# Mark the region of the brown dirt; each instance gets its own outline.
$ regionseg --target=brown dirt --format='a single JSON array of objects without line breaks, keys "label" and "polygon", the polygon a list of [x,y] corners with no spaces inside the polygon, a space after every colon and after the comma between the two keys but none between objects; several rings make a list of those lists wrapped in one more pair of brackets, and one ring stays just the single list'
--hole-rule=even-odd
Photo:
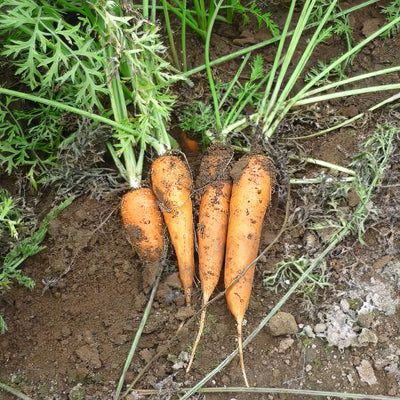
[{"label": "brown dirt", "polygon": [[[8,332],[0,337],[0,381],[8,383],[35,399],[71,399],[106,400],[111,399],[148,299],[143,289],[143,267],[125,237],[119,213],[120,196],[115,194],[106,201],[96,201],[86,197],[79,198],[52,223],[45,241],[46,250],[23,263],[24,272],[35,280],[37,286],[31,291],[15,286],[0,298],[0,310],[8,325]],[[399,150],[396,146],[390,171],[374,200],[379,215],[369,220],[363,246],[355,237],[349,237],[328,258],[331,286],[319,292],[319,296],[313,303],[298,294],[294,296],[281,308],[295,317],[300,332],[286,337],[275,337],[265,328],[243,351],[250,386],[343,391],[400,396],[400,319],[397,306],[395,314],[387,315],[381,311],[372,313],[370,321],[357,321],[355,327],[372,330],[378,340],[340,349],[321,336],[308,337],[304,328],[325,322],[324,313],[333,304],[339,304],[342,311],[351,316],[352,290],[365,284],[369,291],[376,282],[391,288],[393,298],[397,299],[400,286],[396,272],[400,265],[399,202]],[[164,355],[157,360],[135,387],[143,390],[168,385],[167,378],[184,387],[192,387],[235,349],[236,324],[223,298],[209,306],[205,332],[190,374],[185,376],[183,365],[197,330],[196,319],[188,321],[176,340],[172,340],[178,328],[194,311],[184,306],[185,300],[176,270],[176,259],[170,248],[161,283],[148,321],[126,378],[128,384],[160,349],[167,347]],[[337,100],[293,114],[280,128],[273,142],[277,152],[278,185],[265,221],[260,248],[270,244],[280,229],[285,216],[285,167],[290,163],[285,158],[286,137],[307,135],[330,124],[340,115],[353,116],[386,97],[386,93]],[[303,226],[293,224],[257,265],[252,296],[246,316],[244,337],[248,336],[285,292],[271,293],[262,286],[263,273],[289,255],[298,256],[308,251],[312,258],[312,241]],[[357,145],[372,133],[377,122],[392,120],[399,112],[398,106],[368,114],[362,123],[295,145],[302,154],[347,166]],[[349,76],[400,63],[400,34],[390,40],[377,39],[363,50],[353,62]],[[219,25],[213,39],[213,57],[239,49],[241,45],[258,40],[257,31],[240,25],[229,27]],[[370,30],[384,23],[378,8],[383,2],[356,13],[351,17],[355,40],[362,40]],[[207,383],[207,387],[244,386],[237,356],[233,361]],[[283,394],[224,394],[210,393],[203,396],[207,400],[290,400],[302,397]],[[343,39],[331,38],[310,61],[311,66],[319,59],[327,61],[345,49]],[[195,90],[182,89],[182,97],[208,99],[205,73],[194,77]],[[293,188],[291,215],[306,214],[309,207],[298,190]],[[240,59],[215,67],[215,76],[226,80],[233,76]],[[279,26],[283,26],[286,9],[277,4],[271,10]],[[272,61],[276,46],[270,46],[260,51],[268,62]],[[314,176],[320,168],[308,167],[298,172],[297,176]],[[193,298],[194,309],[200,309],[201,293],[197,284]],[[366,379],[364,373],[369,362],[377,382]],[[199,167],[199,156],[187,154],[194,171]],[[394,77],[371,77],[371,83],[384,84]],[[203,63],[201,53],[193,50],[192,65]],[[192,49],[200,48],[197,38],[191,37],[188,44]],[[348,205],[351,209],[359,202],[349,194]],[[51,280],[66,272],[65,276],[45,290]],[[11,400],[13,396],[0,392],[0,399]],[[318,202],[320,193],[313,199]]]}]

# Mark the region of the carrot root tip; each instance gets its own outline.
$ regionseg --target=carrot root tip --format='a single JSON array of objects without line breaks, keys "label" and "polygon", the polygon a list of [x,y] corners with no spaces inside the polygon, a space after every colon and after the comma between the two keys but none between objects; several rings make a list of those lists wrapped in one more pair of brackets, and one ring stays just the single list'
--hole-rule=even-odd
[{"label": "carrot root tip", "polygon": [[204,329],[206,313],[206,309],[204,309],[201,313],[200,321],[197,336],[193,345],[193,346],[190,359],[185,373],[189,373],[190,370],[193,362],[194,361],[195,353],[199,343]]},{"label": "carrot root tip", "polygon": [[243,377],[247,388],[249,385],[245,369],[243,353],[242,336],[242,324],[240,323],[237,324],[238,340],[238,349],[240,362],[240,366],[242,371]]}]

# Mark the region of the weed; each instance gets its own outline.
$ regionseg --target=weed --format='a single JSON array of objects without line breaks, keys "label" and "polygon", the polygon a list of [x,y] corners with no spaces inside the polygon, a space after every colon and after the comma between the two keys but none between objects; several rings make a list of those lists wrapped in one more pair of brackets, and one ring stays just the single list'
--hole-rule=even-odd
[{"label": "weed", "polygon": [[22,220],[22,211],[16,207],[15,203],[9,193],[6,189],[0,189],[0,238],[2,243],[8,236],[14,239],[18,239],[18,228],[20,227]]},{"label": "weed", "polygon": [[[347,77],[344,73],[342,64],[339,64],[333,68],[331,72],[322,79],[315,82],[315,86],[321,86],[326,85],[334,81],[347,79]],[[310,71],[305,75],[304,80],[307,83],[311,81],[328,67],[328,64],[324,63],[323,61],[319,60],[315,66],[311,67]],[[330,62],[334,64],[337,59],[337,56],[336,58],[332,58]]]},{"label": "weed", "polygon": [[310,348],[312,344],[312,342],[313,342],[311,338],[305,338],[302,340],[302,344],[304,348]]},{"label": "weed", "polygon": [[[282,261],[275,265],[271,271],[264,271],[263,278],[263,285],[270,290],[276,292],[279,288],[286,289],[292,285],[304,272],[310,266],[310,260],[304,257],[297,259],[290,259]],[[302,284],[298,287],[297,292],[307,297],[314,297],[316,294],[316,289],[325,287],[329,285],[328,280],[327,266],[325,262],[319,265],[318,269],[315,269],[312,274],[309,274]]]},{"label": "weed", "polygon": [[[7,290],[10,286],[11,282],[15,280],[17,283],[29,288],[34,288],[34,281],[30,278],[22,273],[19,267],[27,258],[42,251],[45,248],[41,244],[45,237],[50,222],[57,217],[59,213],[65,209],[72,202],[73,198],[69,198],[51,211],[41,222],[37,230],[31,235],[22,240],[17,244],[7,253],[3,259],[3,264],[0,270],[0,291]],[[6,329],[6,325],[2,317],[0,315],[0,332],[3,333]]]},{"label": "weed", "polygon": [[[394,0],[386,7],[382,8],[381,12],[385,15],[387,22],[391,22],[395,20],[399,17],[400,17],[400,0]],[[398,33],[399,31],[400,23],[396,23],[391,29],[387,31],[382,34],[382,37],[386,38],[388,37],[392,37]]]}]

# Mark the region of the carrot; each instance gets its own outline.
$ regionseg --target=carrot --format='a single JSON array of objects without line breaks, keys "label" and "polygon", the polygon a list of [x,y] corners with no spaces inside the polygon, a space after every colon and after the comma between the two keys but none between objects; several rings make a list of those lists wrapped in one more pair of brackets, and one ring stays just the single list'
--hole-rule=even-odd
[{"label": "carrot", "polygon": [[233,155],[231,149],[221,144],[216,144],[209,147],[208,155],[204,156],[200,168],[197,186],[205,188],[201,198],[199,212],[199,222],[197,227],[199,266],[199,272],[203,296],[202,303],[203,309],[201,313],[198,333],[193,346],[190,360],[187,367],[186,372],[190,370],[205,324],[206,310],[205,306],[209,300],[219,280],[220,274],[224,260],[227,229],[228,224],[229,204],[232,183],[229,174],[229,164]]},{"label": "carrot", "polygon": [[180,135],[179,142],[183,151],[186,153],[195,153],[197,154],[201,152],[201,146],[199,142],[192,138],[188,136],[186,132],[182,130]]},{"label": "carrot", "polygon": [[154,194],[150,188],[139,188],[131,191],[125,194],[122,199],[121,206],[121,213],[126,234],[129,241],[141,259],[147,262],[155,262],[162,258],[164,249],[163,220],[162,215],[159,209],[157,200]]},{"label": "carrot", "polygon": [[194,257],[194,232],[191,195],[192,180],[188,170],[185,164],[178,156],[166,155],[156,159],[153,163],[151,173],[153,190],[157,198],[161,204],[161,208],[177,258],[180,278],[184,290],[187,305],[191,305],[191,298],[193,281],[195,268]]},{"label": "carrot", "polygon": [[270,200],[273,181],[271,163],[265,156],[259,154],[242,157],[233,168],[231,174],[233,181],[228,228],[225,263],[225,275],[226,297],[229,309],[237,321],[238,347],[241,367],[246,385],[249,387],[244,365],[242,341],[242,327],[244,316],[250,300],[255,264],[250,268],[239,281],[229,288],[229,286],[257,256],[264,217]]}]

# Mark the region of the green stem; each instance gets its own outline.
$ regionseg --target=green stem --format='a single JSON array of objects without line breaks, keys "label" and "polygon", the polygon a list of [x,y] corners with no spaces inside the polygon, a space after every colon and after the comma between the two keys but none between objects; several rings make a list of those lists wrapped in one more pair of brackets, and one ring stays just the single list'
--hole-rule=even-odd
[{"label": "green stem", "polygon": [[148,0],[143,0],[143,8],[142,13],[144,18],[147,19],[148,19],[149,15],[149,5]]},{"label": "green stem", "polygon": [[251,53],[248,53],[241,64],[236,73],[234,77],[229,84],[229,85],[223,97],[219,103],[219,109],[221,109],[224,103],[229,96],[232,90],[234,85],[235,85],[239,78],[250,57]]},{"label": "green stem", "polygon": [[345,91],[332,93],[324,95],[313,97],[303,99],[296,102],[293,106],[297,106],[315,103],[338,98],[352,96],[367,93],[383,91],[400,89],[400,84],[386,84],[388,85],[373,86],[356,89],[349,90]]},{"label": "green stem", "polygon": [[[136,131],[130,127],[126,125],[117,122],[108,118],[89,112],[83,110],[75,107],[70,106],[64,103],[53,100],[51,100],[34,95],[26,93],[3,88],[0,87],[0,94],[3,94],[43,104],[60,109],[61,110],[83,116],[98,122],[103,123],[116,129],[118,129],[136,136]],[[160,145],[154,138],[147,136],[145,141],[155,148],[158,153],[158,151],[162,152]],[[138,140],[141,137],[137,137]]]},{"label": "green stem", "polygon": [[24,400],[33,400],[32,398],[28,396],[16,389],[4,383],[0,382],[0,389],[1,389],[15,396],[19,399]]},{"label": "green stem", "polygon": [[[300,16],[295,29],[290,43],[284,57],[283,62],[270,99],[268,103],[268,107],[265,113],[263,111],[265,124],[272,110],[279,108],[275,104],[277,98],[283,82],[283,80],[286,75],[288,68],[303,32],[306,24],[316,0],[308,0],[304,5]],[[296,0],[292,0],[292,6],[294,9],[295,1]],[[277,63],[281,56],[276,56],[276,61]]]},{"label": "green stem", "polygon": [[175,45],[171,27],[168,10],[167,4],[167,0],[161,0],[163,6],[164,16],[166,26],[167,34],[173,59],[174,64],[176,68],[179,68],[179,61],[178,56]]},{"label": "green stem", "polygon": [[306,85],[291,99],[287,102],[283,109],[280,110],[276,117],[274,122],[269,126],[265,134],[267,138],[271,137],[277,127],[284,117],[289,111],[293,106],[296,103],[301,99],[304,98],[306,93],[318,82],[323,78],[334,68],[339,65],[353,54],[359,51],[370,42],[374,39],[379,36],[386,31],[396,24],[400,22],[400,16],[394,20],[376,31],[352,48],[352,49],[341,56],[328,66],[319,74],[315,77]]},{"label": "green stem", "polygon": [[323,167],[328,168],[334,171],[337,171],[345,173],[349,175],[355,176],[356,175],[355,171],[352,170],[342,166],[338,165],[325,161],[309,157],[305,158],[303,158],[296,156],[290,156],[290,159],[293,160],[299,161],[303,161],[310,164],[318,165]]},{"label": "green stem", "polygon": [[[273,38],[260,42],[256,44],[221,57],[210,62],[210,66],[214,66],[231,60],[238,57],[245,55],[250,52],[260,49],[268,45],[275,43],[281,39],[281,35],[278,35]],[[329,20],[331,20],[340,16],[348,14],[366,6],[373,4],[380,0],[370,0],[359,5],[352,7],[332,16]],[[188,77],[202,71],[206,69],[206,65],[202,65],[197,67],[190,70],[183,74],[184,77]],[[306,25],[305,30],[318,26],[319,22]],[[293,30],[289,32],[288,31],[287,36],[292,35],[294,31]]]},{"label": "green stem", "polygon": [[[296,64],[296,68],[290,75],[290,77],[287,83],[273,108],[271,108],[272,100],[269,104],[269,108],[265,114],[264,112],[264,122],[265,124],[263,130],[266,131],[273,120],[276,113],[280,110],[303,70],[319,41],[320,34],[328,19],[336,4],[336,1],[332,1],[323,18],[320,22],[309,43],[303,53],[302,57]],[[286,75],[288,66],[298,42],[298,40],[293,43],[294,48],[291,50],[292,42],[290,45],[291,52],[290,57],[287,63],[284,62],[280,72],[284,74],[282,78]],[[304,30],[304,25],[300,23],[299,26],[298,39]],[[315,3],[309,4],[309,12],[310,12]],[[309,17],[309,13],[306,13],[304,23]],[[275,87],[274,93],[278,94],[277,87]]]},{"label": "green stem", "polygon": [[[316,137],[321,136],[334,130],[347,126],[365,116],[366,112],[363,112],[342,122],[324,130],[319,131],[313,134],[308,135],[304,136],[290,138],[286,138],[286,140],[303,140],[310,139]],[[368,112],[371,112],[387,104],[400,99],[400,93],[398,93],[376,104],[368,109]]]},{"label": "green stem", "polygon": [[304,94],[303,98],[307,98],[315,94],[329,90],[334,88],[361,80],[370,78],[385,74],[387,74],[400,71],[400,66],[395,66],[397,67],[393,67],[359,75],[336,82],[331,83],[327,85],[311,90]]},{"label": "green stem", "polygon": [[156,24],[156,12],[157,8],[156,3],[157,0],[152,0],[151,11],[151,22],[154,24]]},{"label": "green stem", "polygon": [[224,0],[220,0],[217,5],[211,18],[209,22],[206,39],[205,46],[205,61],[206,69],[213,100],[215,117],[216,121],[216,129],[219,134],[221,130],[221,120],[218,105],[218,99],[210,65],[210,56],[209,52],[210,46],[210,42],[212,31],[216,16]]},{"label": "green stem", "polygon": [[288,35],[288,31],[293,14],[295,5],[295,1],[292,1],[291,4],[280,39],[277,51],[275,56],[273,65],[269,73],[269,76],[267,84],[260,107],[260,114],[257,119],[257,123],[259,123],[259,119],[262,115],[266,113],[267,106],[270,99],[269,100],[270,91],[272,87],[275,77],[275,75],[279,65],[279,60],[280,60],[286,38]]},{"label": "green stem", "polygon": [[186,25],[187,5],[187,0],[183,0],[183,13],[182,15],[183,17],[181,21],[181,36],[182,56],[182,66],[183,72],[187,72],[186,48]]}]

